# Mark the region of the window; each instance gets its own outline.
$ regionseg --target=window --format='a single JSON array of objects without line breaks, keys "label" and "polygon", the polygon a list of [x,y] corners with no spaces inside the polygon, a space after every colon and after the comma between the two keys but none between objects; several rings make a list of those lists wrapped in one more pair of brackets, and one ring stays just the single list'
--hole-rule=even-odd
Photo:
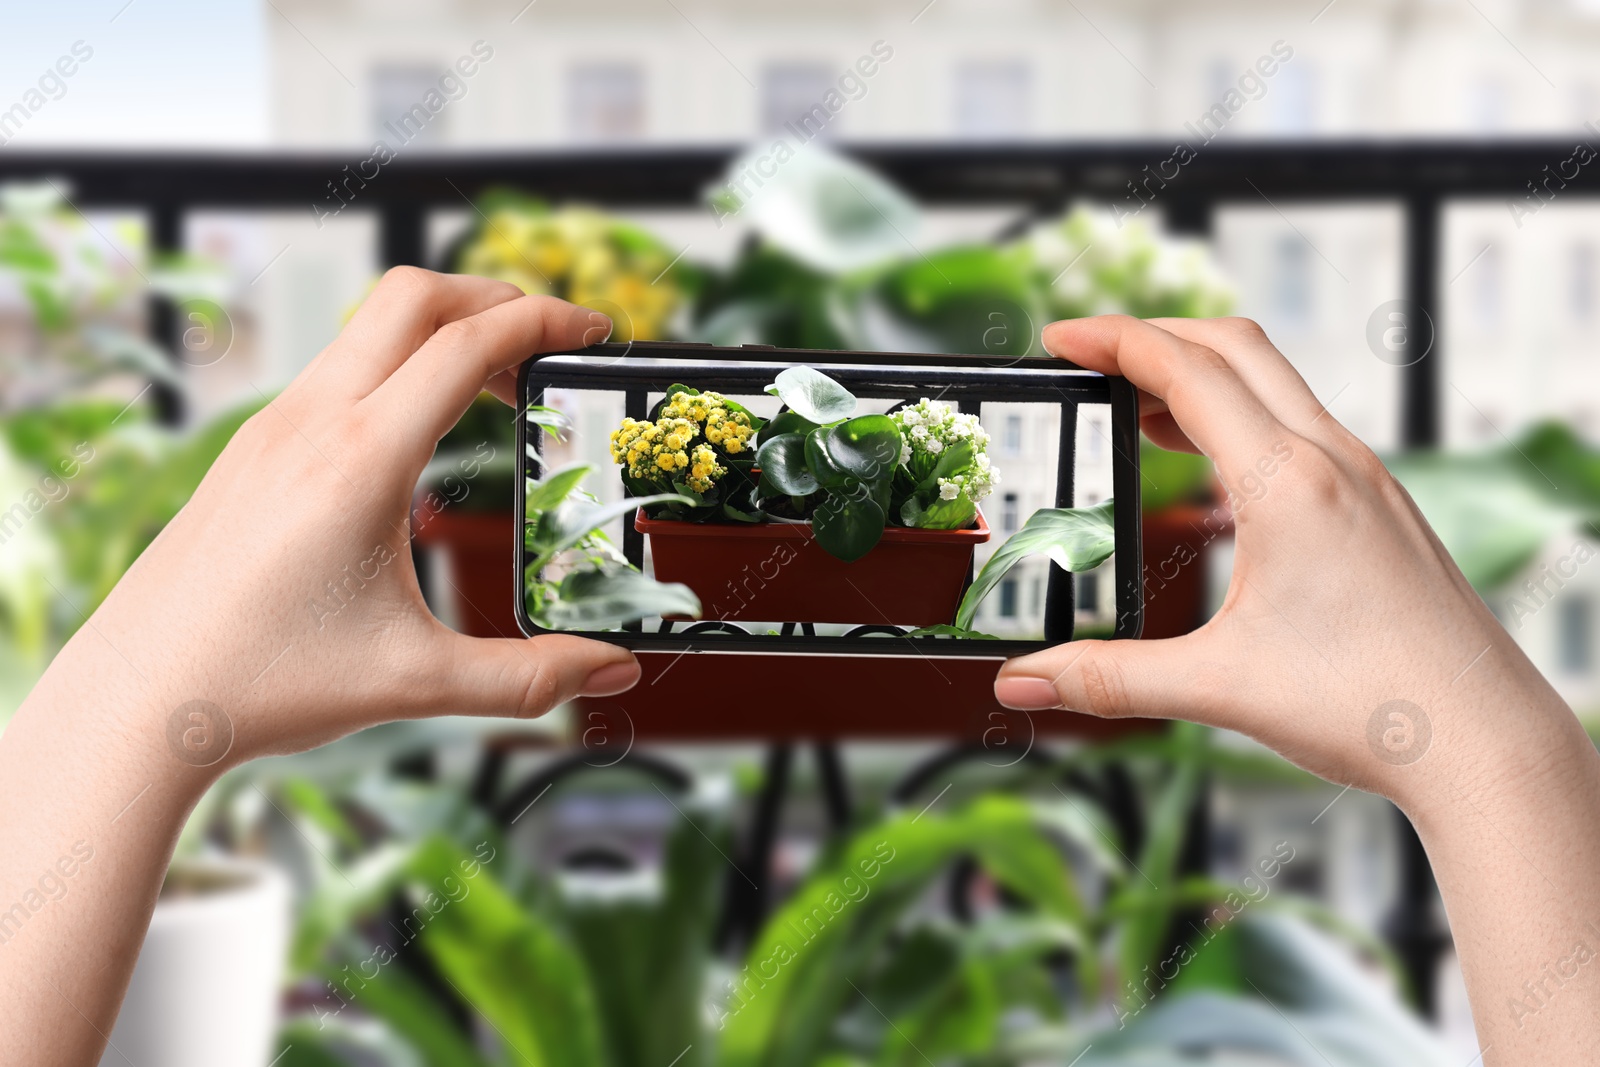
[{"label": "window", "polygon": [[1107,434],[1104,424],[1099,418],[1088,419],[1088,432],[1085,437],[1085,457],[1087,461],[1098,462],[1103,458]]},{"label": "window", "polygon": [[1003,495],[1002,512],[1002,527],[1004,532],[1009,533],[1015,532],[1019,526],[1019,498],[1016,492],[1008,492]]},{"label": "window", "polygon": [[625,63],[594,63],[575,66],[569,74],[569,133],[574,142],[593,143],[626,141],[643,137],[645,124],[644,83],[643,73],[637,65]]},{"label": "window", "polygon": [[1016,455],[1022,452],[1023,422],[1021,414],[1008,414],[1005,418],[1002,443],[1004,450],[1009,454]]},{"label": "window", "polygon": [[1595,308],[1596,264],[1596,249],[1591,243],[1581,243],[1572,247],[1570,255],[1569,286],[1569,307],[1572,318],[1579,323],[1588,323],[1593,320]]},{"label": "window", "polygon": [[1466,121],[1470,131],[1480,133],[1495,133],[1504,131],[1507,125],[1508,103],[1506,88],[1497,78],[1486,76],[1475,79],[1465,95],[1467,110]]},{"label": "window", "polygon": [[1296,234],[1286,234],[1278,239],[1275,249],[1275,275],[1273,283],[1273,298],[1277,314],[1287,325],[1304,326],[1309,323],[1311,312],[1310,250],[1305,239]]},{"label": "window", "polygon": [[1561,669],[1568,674],[1587,674],[1593,666],[1593,603],[1588,596],[1573,592],[1560,601],[1559,630],[1559,657]]},{"label": "window", "polygon": [[1030,615],[1039,616],[1043,609],[1044,588],[1045,582],[1041,577],[1035,577],[1030,583]]},{"label": "window", "polygon": [[1503,257],[1499,247],[1491,243],[1485,243],[1476,261],[1465,268],[1471,284],[1473,313],[1479,327],[1483,329],[1495,329],[1501,326],[1503,278]]},{"label": "window", "polygon": [[965,62],[955,71],[955,131],[960,136],[977,139],[1004,139],[1024,136],[1031,127],[1032,78],[1028,67],[1020,62],[984,62]]},{"label": "window", "polygon": [[761,91],[761,120],[763,133],[779,133],[788,123],[804,131],[808,139],[819,134],[830,135],[833,130],[825,117],[818,123],[813,109],[821,105],[829,90],[834,88],[834,75],[828,66],[818,63],[785,62],[770,65],[763,71]]},{"label": "window", "polygon": [[445,101],[439,86],[440,68],[423,65],[389,65],[376,68],[371,75],[371,120],[375,137],[396,151],[403,145],[432,144],[442,140],[447,129],[449,109],[429,110],[428,95],[431,91],[438,101]]},{"label": "window", "polygon": [[1293,62],[1284,64],[1269,84],[1267,99],[1271,124],[1274,131],[1289,134],[1309,134],[1315,130],[1317,121],[1314,78],[1306,60],[1297,54]]},{"label": "window", "polygon": [[1002,618],[1016,618],[1018,613],[1018,584],[1015,578],[1008,577],[1001,582],[999,588],[999,596],[998,615]]},{"label": "window", "polygon": [[1079,611],[1098,614],[1099,610],[1100,590],[1100,583],[1098,571],[1089,571],[1075,576],[1076,588],[1076,605]]}]

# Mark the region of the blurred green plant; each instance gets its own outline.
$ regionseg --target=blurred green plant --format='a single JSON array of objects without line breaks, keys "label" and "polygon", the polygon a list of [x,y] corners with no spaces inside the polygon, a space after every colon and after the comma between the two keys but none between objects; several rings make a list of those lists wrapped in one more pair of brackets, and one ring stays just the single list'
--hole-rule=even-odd
[{"label": "blurred green plant", "polygon": [[[1257,1062],[1260,1055],[1307,1067],[1445,1067],[1451,1062],[1424,1028],[1353,964],[1348,948],[1322,931],[1347,932],[1325,912],[1282,893],[1260,895],[1241,907],[1238,886],[1182,873],[1180,848],[1200,777],[1211,764],[1204,730],[1182,726],[1159,752],[1124,748],[1114,757],[1143,764],[1152,801],[1142,845],[1127,841],[1089,793],[1037,800],[1022,787],[1061,780],[1062,765],[1019,772],[1011,787],[923,811],[890,811],[829,843],[806,877],[733,963],[717,963],[709,951],[727,872],[727,820],[699,802],[682,803],[657,877],[528,870],[501,855],[429,919],[412,947],[436,969],[455,998],[431,997],[409,967],[387,961],[354,990],[339,1030],[293,1021],[283,1034],[285,1067],[355,1062],[347,1029],[357,1013],[375,1018],[406,1050],[379,1061],[439,1067],[558,1063],[589,1067],[786,1067],[1073,1062],[1146,1067]],[[325,870],[325,891],[343,902],[333,923],[326,908],[309,908],[321,932],[298,939],[297,964],[336,983],[390,935],[376,907],[398,886],[413,907],[472,858],[435,824],[408,855],[382,867],[354,855],[341,864],[359,891]],[[959,921],[930,906],[942,878],[967,858],[998,889],[1000,902]],[[321,853],[340,855],[342,833],[327,824],[328,803],[291,801]],[[1202,943],[1174,922],[1189,908],[1219,908],[1230,899],[1237,911]],[[1150,988],[1152,970],[1172,961],[1174,941],[1195,942],[1181,969]],[[452,1016],[463,1005],[474,1024]]]},{"label": "blurred green plant", "polygon": [[175,256],[134,264],[144,234],[135,227],[116,234],[131,251],[114,255],[85,219],[69,208],[55,183],[0,185],[0,285],[24,295],[34,326],[18,347],[0,350],[0,726],[7,720],[52,656],[100,603],[123,573],[188,499],[214,459],[254,406],[227,414],[190,434],[159,426],[140,400],[149,382],[180,385],[169,356],[140,336],[141,298],[156,293],[174,297],[219,295],[217,268],[193,257]]},{"label": "blurred green plant", "polygon": [[1522,571],[1554,537],[1571,536],[1600,537],[1600,452],[1582,440],[1569,426],[1552,420],[1535,425],[1517,441],[1479,452],[1415,451],[1388,457],[1385,463],[1411,496],[1465,576],[1480,593],[1491,592]]},{"label": "blurred green plant", "polygon": [[[1225,315],[1234,301],[1203,242],[1168,239],[1140,221],[1118,228],[1108,215],[1083,204],[997,244],[961,244],[924,251],[916,242],[922,226],[921,210],[900,190],[855,162],[811,145],[738,209],[753,234],[729,268],[707,271],[688,330],[693,339],[722,344],[763,343],[785,347],[954,352],[1013,359],[1044,354],[1038,345],[1039,330],[1050,320],[1118,311],[1142,317]],[[745,163],[736,160],[728,172],[736,179]]]}]

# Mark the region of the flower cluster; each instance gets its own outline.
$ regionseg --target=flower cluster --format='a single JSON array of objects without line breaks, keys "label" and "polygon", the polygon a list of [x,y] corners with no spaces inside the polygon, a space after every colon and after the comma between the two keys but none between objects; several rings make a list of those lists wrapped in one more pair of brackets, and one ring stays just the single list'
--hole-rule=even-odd
[{"label": "flower cluster", "polygon": [[655,422],[625,418],[621,426],[610,435],[610,454],[613,461],[624,466],[633,478],[670,484],[678,480],[695,493],[708,493],[727,469],[719,460],[717,447],[730,456],[744,452],[755,432],[746,413],[728,409],[726,399],[717,393],[676,393],[664,406]]},{"label": "flower cluster", "polygon": [[465,273],[492,277],[511,282],[527,293],[551,293],[575,304],[601,310],[613,319],[612,341],[661,338],[686,297],[671,252],[647,232],[588,208],[572,207],[553,209],[540,201],[493,193],[482,206],[483,223],[459,252],[455,269]]},{"label": "flower cluster", "polygon": [[662,408],[663,417],[691,420],[703,428],[703,435],[710,444],[719,446],[730,455],[736,455],[746,451],[750,439],[755,433],[748,416],[742,412],[730,410],[726,405],[726,398],[714,391],[697,394],[678,393]]},{"label": "flower cluster", "polygon": [[936,468],[939,457],[949,449],[961,445],[971,446],[972,462],[937,480],[940,500],[955,501],[964,494],[974,505],[991,494],[994,484],[1000,480],[999,471],[993,467],[986,451],[991,438],[976,415],[957,413],[949,405],[923,398],[916,404],[896,411],[891,416],[902,433],[902,461],[916,476]]}]

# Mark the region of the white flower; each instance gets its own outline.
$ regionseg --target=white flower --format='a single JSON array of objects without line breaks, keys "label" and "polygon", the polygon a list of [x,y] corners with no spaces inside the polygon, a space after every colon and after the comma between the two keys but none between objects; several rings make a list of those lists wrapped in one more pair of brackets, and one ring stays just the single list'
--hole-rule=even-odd
[{"label": "white flower", "polygon": [[908,464],[911,460],[913,452],[911,445],[903,442],[900,459],[902,465]]},{"label": "white flower", "polygon": [[926,443],[925,450],[931,454],[937,454],[943,451],[944,446],[942,442],[936,438],[930,438]]},{"label": "white flower", "polygon": [[939,495],[941,500],[949,501],[954,500],[960,495],[961,487],[950,480],[944,479],[939,479]]}]

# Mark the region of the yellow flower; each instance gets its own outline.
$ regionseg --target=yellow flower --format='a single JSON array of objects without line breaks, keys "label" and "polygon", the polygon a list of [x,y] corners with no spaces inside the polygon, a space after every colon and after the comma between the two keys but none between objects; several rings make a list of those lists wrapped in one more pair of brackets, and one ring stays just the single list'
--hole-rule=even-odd
[{"label": "yellow flower", "polygon": [[656,458],[656,463],[658,467],[664,470],[669,471],[673,470],[676,464],[674,455],[669,453],[661,453]]}]

